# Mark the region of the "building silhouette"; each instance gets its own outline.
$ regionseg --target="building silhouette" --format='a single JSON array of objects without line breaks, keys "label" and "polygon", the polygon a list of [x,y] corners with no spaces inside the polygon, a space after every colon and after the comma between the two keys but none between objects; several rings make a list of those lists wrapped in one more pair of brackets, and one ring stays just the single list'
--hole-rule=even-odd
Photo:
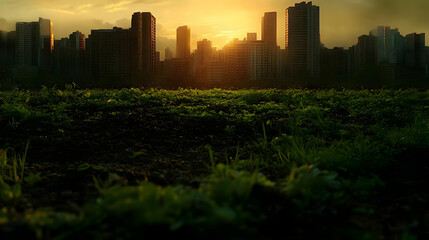
[{"label": "building silhouette", "polygon": [[212,42],[207,40],[208,39],[203,39],[202,41],[198,41],[197,44],[197,48],[195,52],[196,78],[196,82],[198,86],[207,86],[208,84],[208,66],[209,62],[212,58],[213,49],[212,46]]},{"label": "building silhouette", "polygon": [[[262,40],[265,43],[263,57],[263,65],[264,63],[263,69],[262,67],[264,76],[263,80],[268,80],[272,81],[277,79],[277,69],[278,69],[277,65],[278,60],[277,35],[277,12],[266,12],[262,18],[261,24]],[[262,80],[261,76],[253,79],[257,79]]]},{"label": "building silhouette", "polygon": [[405,60],[406,65],[410,67],[423,68],[425,67],[425,33],[418,34],[416,33],[412,33],[407,35],[406,36],[406,62]]},{"label": "building silhouette", "polygon": [[10,81],[12,76],[12,68],[15,63],[15,38],[16,32],[14,31],[10,32],[2,31],[0,29],[0,83],[5,82],[6,80]]},{"label": "building silhouette", "polygon": [[4,70],[9,69],[15,64],[15,44],[16,32],[14,31],[9,32],[3,31],[0,30],[0,69]]},{"label": "building silhouette", "polygon": [[106,88],[123,87],[128,87],[133,85],[134,83],[130,81],[130,57],[129,50],[130,52],[129,41],[130,33],[129,29],[116,28],[110,29],[92,30],[88,40],[87,50],[90,55],[90,67],[94,82],[92,84],[93,87],[102,87]]},{"label": "building silhouette", "polygon": [[266,12],[262,18],[261,30],[262,36],[262,41],[266,42],[267,47],[272,49],[276,49],[277,45],[277,13],[275,12]]},{"label": "building silhouette", "polygon": [[16,64],[21,70],[25,72],[32,71],[36,72],[38,71],[37,67],[39,66],[39,45],[40,31],[40,27],[38,22],[18,22],[16,25]]},{"label": "building silhouette", "polygon": [[7,62],[7,51],[8,47],[7,42],[7,38],[8,32],[0,30],[0,71],[5,69]]},{"label": "building silhouette", "polygon": [[215,48],[214,47],[212,51],[212,55],[209,59],[207,63],[207,83],[208,87],[219,87],[223,86],[223,52],[219,51]]},{"label": "building silhouette", "polygon": [[149,12],[135,12],[132,16],[129,40],[130,61],[131,77],[133,86],[139,86],[147,84],[153,81],[153,76],[155,72],[156,64],[156,18]]},{"label": "building silhouette", "polygon": [[85,36],[82,32],[76,31],[69,35],[69,38],[63,38],[60,40],[55,40],[54,49],[54,61],[55,71],[58,75],[58,79],[62,84],[72,83],[85,84],[82,78],[85,74]]},{"label": "building silhouette", "polygon": [[370,34],[377,37],[378,47],[377,45],[378,51],[378,64],[404,64],[405,59],[406,43],[406,38],[400,34],[399,29],[392,29],[388,26],[380,26],[371,31]]},{"label": "building silhouette", "polygon": [[53,23],[48,19],[39,18],[40,33],[39,52],[39,64],[41,68],[42,71],[44,71],[48,72],[52,70],[53,58],[54,39],[53,32]]},{"label": "building silhouette", "polygon": [[176,35],[176,58],[185,58],[190,57],[190,28],[187,26],[181,26],[177,28]]},{"label": "building silhouette", "polygon": [[39,73],[39,71],[46,72],[51,70],[53,58],[52,59],[53,47],[53,25],[51,21],[47,19],[39,18],[39,22],[20,22],[16,23],[16,63],[19,70],[17,72],[20,74],[29,74],[31,75]]},{"label": "building silhouette", "polygon": [[376,66],[378,63],[378,42],[377,37],[370,35],[363,35],[358,38],[358,43],[356,47],[356,53],[357,65],[359,69],[362,69],[368,67]]},{"label": "building silhouette", "polygon": [[268,57],[269,53],[267,48],[268,48],[267,44],[263,41],[248,41],[248,64],[247,68],[248,74],[248,80],[252,83],[256,83],[261,84],[262,82],[267,80],[268,76]]},{"label": "building silhouette", "polygon": [[224,53],[224,76],[223,78],[226,85],[231,86],[238,87],[245,86],[249,78],[249,60],[248,41],[243,41],[236,39],[234,39],[226,45],[225,45],[223,49]]},{"label": "building silhouette", "polygon": [[311,4],[313,2],[301,2],[292,7],[287,8],[285,12],[286,16],[285,22],[286,26],[285,31],[285,46],[287,57],[287,67],[288,73],[293,78],[318,78],[320,70],[320,42],[319,19],[319,7]]},{"label": "building silhouette", "polygon": [[257,41],[257,33],[247,33],[247,39],[246,37],[247,41]]}]

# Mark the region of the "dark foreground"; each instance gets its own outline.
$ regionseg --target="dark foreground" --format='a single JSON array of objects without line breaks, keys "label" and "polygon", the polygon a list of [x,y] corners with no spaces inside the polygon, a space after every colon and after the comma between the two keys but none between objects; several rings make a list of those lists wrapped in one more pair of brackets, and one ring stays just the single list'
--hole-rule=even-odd
[{"label": "dark foreground", "polygon": [[13,91],[0,93],[0,239],[133,239],[151,236],[211,239],[311,239],[429,239],[429,108],[429,93],[415,90],[339,91],[269,90],[228,91],[220,90],[203,91],[191,90],[168,91],[158,90],[67,90],[43,89],[39,91]]}]

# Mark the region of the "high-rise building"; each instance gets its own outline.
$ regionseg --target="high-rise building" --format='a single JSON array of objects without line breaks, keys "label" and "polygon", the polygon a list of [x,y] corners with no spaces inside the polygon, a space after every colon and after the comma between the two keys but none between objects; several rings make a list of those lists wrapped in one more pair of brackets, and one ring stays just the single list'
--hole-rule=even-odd
[{"label": "high-rise building", "polygon": [[130,60],[131,76],[134,86],[139,86],[148,83],[152,80],[152,75],[155,71],[156,61],[156,18],[149,12],[135,12],[132,17],[130,32]]},{"label": "high-rise building", "polygon": [[277,46],[277,13],[275,12],[266,12],[262,18],[261,30],[262,34],[262,39],[266,44],[268,48],[275,49]]},{"label": "high-rise building", "polygon": [[8,32],[0,30],[0,71],[6,68],[7,60],[7,52],[8,48],[7,39]]},{"label": "high-rise building", "polygon": [[376,36],[378,44],[378,62],[381,64],[403,64],[405,59],[406,39],[405,37],[401,35],[398,29],[393,29],[388,26],[378,26],[375,30],[371,31],[371,35]]},{"label": "high-rise building", "polygon": [[257,41],[257,33],[247,33],[247,39],[245,40],[250,41]]},{"label": "high-rise building", "polygon": [[12,72],[12,68],[15,63],[15,31],[10,32],[0,31],[0,81],[1,81],[8,78]]},{"label": "high-rise building", "polygon": [[377,37],[370,35],[363,35],[358,38],[358,43],[356,46],[356,61],[358,69],[362,69],[367,67],[376,66],[378,62],[378,44]]},{"label": "high-rise building", "polygon": [[196,60],[195,58],[196,66],[196,76],[197,84],[201,86],[203,86],[207,84],[208,69],[209,60],[210,61],[212,57],[212,42],[207,40],[208,39],[203,39],[202,41],[198,41],[197,44],[197,48],[195,52],[195,54]]},{"label": "high-rise building", "polygon": [[54,61],[55,71],[59,74],[60,78],[64,83],[68,83],[72,82],[81,84],[85,84],[82,78],[85,71],[85,35],[78,31],[76,31],[69,35],[69,38],[63,38],[60,40],[55,40],[54,51]]},{"label": "high-rise building", "polygon": [[49,71],[52,66],[52,58],[54,42],[53,37],[53,23],[48,19],[39,18],[39,22],[18,22],[16,25],[16,61],[21,73],[35,73],[40,70],[45,71]]},{"label": "high-rise building", "polygon": [[263,41],[249,41],[248,44],[248,80],[253,82],[258,81],[260,82],[266,80],[268,76],[267,75],[267,49],[266,51],[267,46],[265,42]]},{"label": "high-rise building", "polygon": [[429,47],[427,46],[425,46],[425,56],[426,70],[426,74],[428,78],[429,76]]},{"label": "high-rise building", "polygon": [[287,54],[288,71],[291,77],[298,77],[302,76],[305,77],[318,78],[320,70],[320,45],[319,7],[311,4],[313,2],[301,2],[292,7],[287,8],[285,12],[286,13],[285,42],[285,47]]},{"label": "high-rise building", "polygon": [[78,31],[76,31],[69,35],[70,44],[70,48],[77,50],[81,50],[84,51],[85,49],[85,35],[82,33]]},{"label": "high-rise building", "polygon": [[213,50],[212,46],[212,42],[206,39],[201,40],[203,41],[198,41],[197,44],[197,48],[196,52],[197,62],[204,64],[207,63],[208,59],[210,59],[212,55],[212,50]]},{"label": "high-rise building", "polygon": [[89,44],[88,48],[90,52],[91,71],[95,81],[93,86],[100,87],[124,87],[133,86],[133,83],[129,83],[130,77],[130,66],[129,62],[130,58],[129,37],[129,29],[114,28],[110,29],[92,30],[88,40]]},{"label": "high-rise building", "polygon": [[232,39],[234,40],[230,42],[223,48],[224,52],[224,72],[225,76],[224,77],[226,84],[234,86],[242,86],[247,83],[247,81],[249,78],[248,70],[249,66],[249,54],[248,47],[249,45],[247,41],[241,41],[237,39]]},{"label": "high-rise building", "polygon": [[190,28],[187,26],[182,26],[177,28],[176,43],[176,58],[186,58],[190,56]]},{"label": "high-rise building", "polygon": [[165,60],[169,60],[173,58],[173,53],[169,47],[168,47],[166,48],[165,49]]},{"label": "high-rise building", "polygon": [[425,66],[425,33],[418,34],[416,33],[412,33],[407,35],[406,36],[407,45],[406,48],[406,65],[411,67],[424,68]]},{"label": "high-rise building", "polygon": [[212,55],[207,64],[207,82],[208,86],[213,87],[218,87],[222,86],[223,75],[222,60],[221,60],[223,55],[221,51],[217,51],[217,49],[213,47],[212,51]]},{"label": "high-rise building", "polygon": [[39,45],[40,27],[38,22],[18,22],[16,25],[16,63],[21,71],[29,70],[31,69],[37,71],[37,67],[39,66]]},{"label": "high-rise building", "polygon": [[43,71],[48,71],[52,68],[53,58],[54,39],[53,32],[53,23],[48,19],[39,18],[40,33],[39,48],[39,65]]}]

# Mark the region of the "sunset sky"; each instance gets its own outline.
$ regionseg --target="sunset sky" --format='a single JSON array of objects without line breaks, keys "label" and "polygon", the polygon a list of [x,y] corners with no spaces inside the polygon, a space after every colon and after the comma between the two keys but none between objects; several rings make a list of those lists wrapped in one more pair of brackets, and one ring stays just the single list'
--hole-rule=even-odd
[{"label": "sunset sky", "polygon": [[[284,10],[298,1],[286,0],[141,0],[0,0],[0,30],[14,30],[16,21],[37,21],[39,17],[51,19],[54,24],[54,35],[56,40],[67,36],[72,32],[78,30],[82,32],[87,36],[91,29],[111,28],[115,26],[129,29],[132,12],[151,12],[157,18],[157,50],[163,54],[165,47],[169,46],[175,51],[175,34],[177,26],[188,25],[191,29],[191,49],[196,48],[196,41],[206,38],[212,41],[215,46],[220,48],[233,38],[244,38],[247,32],[257,32],[259,40],[261,29],[261,18],[266,11],[276,11],[278,15],[278,44],[284,49]],[[312,3],[321,7],[321,41],[328,47],[340,46],[348,47],[356,43],[358,36],[367,33],[378,25],[388,25],[398,28],[403,35],[413,32],[422,32],[429,33],[429,0],[316,0]],[[427,33],[426,39],[427,43],[429,39]]]}]

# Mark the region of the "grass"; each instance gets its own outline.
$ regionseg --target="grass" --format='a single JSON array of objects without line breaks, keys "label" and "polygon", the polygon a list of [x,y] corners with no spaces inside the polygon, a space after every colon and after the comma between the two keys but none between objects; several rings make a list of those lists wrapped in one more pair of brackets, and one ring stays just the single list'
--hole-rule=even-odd
[{"label": "grass", "polygon": [[[14,191],[9,185],[26,182],[35,189],[23,188],[20,203],[6,205],[0,212],[0,232],[10,238],[65,239],[131,239],[145,236],[203,238],[252,239],[274,239],[278,236],[294,239],[311,239],[315,236],[330,239],[414,239],[428,236],[427,207],[422,210],[427,166],[424,157],[429,147],[429,94],[415,90],[346,90],[342,91],[292,90],[243,90],[239,91],[215,89],[206,91],[183,89],[178,91],[125,89],[121,90],[60,90],[44,88],[40,91],[22,91],[0,92],[0,123],[16,122],[20,124],[3,124],[1,128],[0,144],[7,150],[0,151],[2,182],[8,183],[10,193]],[[77,191],[76,203],[66,208],[51,199],[46,208],[28,208],[25,204],[47,201],[36,194],[36,190],[49,194],[54,188],[64,193],[68,201],[70,192]],[[29,145],[19,154],[9,159],[7,152],[18,152],[26,140],[31,138],[30,155],[26,155]],[[396,226],[395,230],[379,227],[384,224]],[[23,167],[29,163],[31,172],[25,173]],[[398,209],[395,200],[408,208]],[[83,201],[79,201],[86,195],[91,196]],[[369,227],[367,221],[375,224]]]}]

